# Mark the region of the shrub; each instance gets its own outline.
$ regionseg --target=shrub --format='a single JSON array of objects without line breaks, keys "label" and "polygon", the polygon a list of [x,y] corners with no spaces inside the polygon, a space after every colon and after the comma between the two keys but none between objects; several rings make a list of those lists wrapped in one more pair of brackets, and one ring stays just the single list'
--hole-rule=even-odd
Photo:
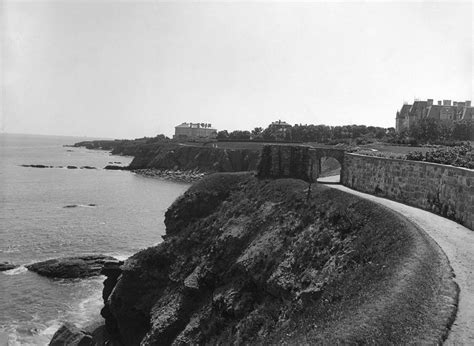
[{"label": "shrub", "polygon": [[410,152],[406,155],[406,159],[409,160],[420,161],[424,161],[424,156],[423,152],[417,151],[412,151],[414,152]]},{"label": "shrub", "polygon": [[452,147],[444,147],[429,151],[424,154],[416,151],[408,153],[406,158],[409,160],[430,162],[474,169],[474,152],[472,146],[468,143],[460,146]]}]

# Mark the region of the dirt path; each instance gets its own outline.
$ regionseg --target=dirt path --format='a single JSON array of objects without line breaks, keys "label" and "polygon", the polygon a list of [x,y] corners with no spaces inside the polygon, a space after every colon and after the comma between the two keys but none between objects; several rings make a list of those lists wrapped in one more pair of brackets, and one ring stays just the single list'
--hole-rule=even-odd
[{"label": "dirt path", "polygon": [[331,187],[343,191],[357,195],[385,206],[398,212],[406,217],[417,225],[436,241],[446,254],[453,269],[455,274],[455,280],[460,289],[460,295],[457,315],[451,330],[445,343],[447,345],[474,345],[474,232],[459,224],[452,221],[429,212],[393,201],[363,193],[353,190],[341,185],[328,185]]}]

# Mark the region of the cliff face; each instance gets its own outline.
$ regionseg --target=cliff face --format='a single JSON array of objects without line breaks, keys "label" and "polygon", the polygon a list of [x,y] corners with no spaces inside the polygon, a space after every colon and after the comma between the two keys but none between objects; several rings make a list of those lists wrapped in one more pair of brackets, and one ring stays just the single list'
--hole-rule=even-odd
[{"label": "cliff face", "polygon": [[198,169],[202,171],[213,172],[230,172],[255,170],[259,156],[259,152],[255,150],[243,149],[236,149],[232,150],[207,147],[189,146],[173,144],[165,144],[157,146],[145,146],[136,152],[134,159],[128,168],[133,169],[153,168],[162,169],[172,169],[189,170]]},{"label": "cliff face", "polygon": [[[296,179],[258,180],[252,174],[213,174],[194,185],[170,207],[166,214],[166,234],[164,243],[135,254],[122,266],[122,274],[107,283],[106,304],[102,312],[116,345],[189,344],[211,343],[215,344],[270,343],[282,342],[299,343],[408,343],[415,341],[438,343],[443,333],[435,328],[430,308],[440,309],[433,293],[441,290],[444,274],[434,273],[426,262],[446,269],[446,265],[435,250],[431,250],[426,240],[417,240],[415,228],[399,216],[368,202],[332,189],[314,186],[308,199],[307,183]],[[423,297],[423,305],[412,304]]]}]

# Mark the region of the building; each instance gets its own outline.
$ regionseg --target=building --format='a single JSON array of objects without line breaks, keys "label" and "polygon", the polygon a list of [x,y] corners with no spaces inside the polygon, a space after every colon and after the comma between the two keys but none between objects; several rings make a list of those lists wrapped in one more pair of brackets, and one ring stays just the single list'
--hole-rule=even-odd
[{"label": "building", "polygon": [[284,131],[285,130],[292,127],[291,125],[284,121],[278,120],[279,121],[275,121],[270,124],[269,127],[275,129]]},{"label": "building", "polygon": [[175,133],[173,137],[175,139],[187,140],[192,139],[190,140],[203,139],[212,139],[216,138],[217,134],[217,129],[212,128],[211,124],[207,123],[186,123],[186,122],[179,125],[175,126]]},{"label": "building", "polygon": [[474,107],[471,106],[471,101],[459,102],[448,100],[438,101],[436,105],[433,103],[433,99],[428,99],[425,101],[415,100],[412,105],[408,104],[404,104],[400,110],[396,114],[396,128],[397,132],[409,129],[412,124],[423,118],[432,118],[438,120],[450,121],[461,120],[470,120],[474,119]]}]

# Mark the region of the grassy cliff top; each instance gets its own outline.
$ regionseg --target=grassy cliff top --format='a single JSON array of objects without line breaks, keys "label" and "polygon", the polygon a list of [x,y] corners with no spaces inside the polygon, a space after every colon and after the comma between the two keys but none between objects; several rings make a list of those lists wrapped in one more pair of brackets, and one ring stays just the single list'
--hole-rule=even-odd
[{"label": "grassy cliff top", "polygon": [[373,343],[378,344],[439,343],[445,336],[455,310],[456,289],[447,260],[438,247],[412,224],[401,216],[375,204],[327,187],[314,185],[308,194],[308,183],[296,179],[258,180],[252,174],[213,174],[195,184],[169,208],[166,214],[167,236],[162,244],[139,252],[126,262],[122,275],[106,305],[107,321],[117,340],[125,344],[218,343],[287,343],[294,344]]}]

